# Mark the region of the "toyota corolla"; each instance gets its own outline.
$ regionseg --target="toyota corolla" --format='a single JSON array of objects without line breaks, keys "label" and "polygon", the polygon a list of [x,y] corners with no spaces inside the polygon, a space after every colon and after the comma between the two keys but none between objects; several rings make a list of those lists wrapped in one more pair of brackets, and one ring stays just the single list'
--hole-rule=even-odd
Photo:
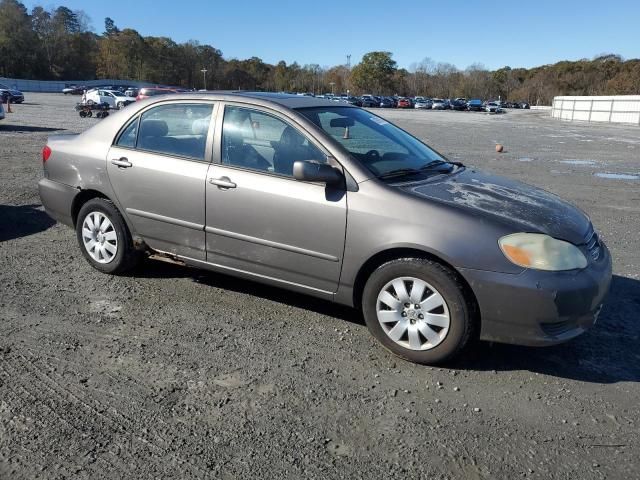
[{"label": "toyota corolla", "polygon": [[151,97],[107,118],[79,135],[51,136],[43,150],[44,178],[38,183],[42,202],[50,216],[75,229],[80,251],[91,265],[103,273],[118,274],[135,267],[144,256],[165,257],[180,263],[263,282],[360,309],[371,333],[388,349],[405,359],[430,365],[452,359],[478,339],[525,345],[552,345],[579,335],[594,324],[611,281],[611,256],[587,216],[577,208],[543,190],[451,162],[419,140],[384,119],[358,107],[305,96],[245,92],[189,94]]}]

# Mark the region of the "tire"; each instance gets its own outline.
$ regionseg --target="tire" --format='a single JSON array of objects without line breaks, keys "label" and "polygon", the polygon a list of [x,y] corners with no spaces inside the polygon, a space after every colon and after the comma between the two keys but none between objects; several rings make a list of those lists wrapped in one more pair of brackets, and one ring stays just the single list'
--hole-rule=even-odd
[{"label": "tire", "polygon": [[[134,268],[140,261],[142,253],[134,249],[131,235],[121,214],[112,202],[103,198],[93,198],[85,203],[81,208],[78,215],[76,225],[76,234],[79,246],[86,260],[95,268],[103,273],[120,274]],[[103,219],[107,218],[109,224],[104,228],[96,228],[96,222],[104,226]],[[89,252],[91,239],[98,246],[93,249],[93,253]],[[111,247],[104,245],[108,243]],[[87,235],[92,232],[92,236]]]},{"label": "tire", "polygon": [[[415,363],[433,365],[442,363],[452,360],[470,346],[475,339],[478,326],[476,311],[473,301],[466,296],[464,286],[456,274],[439,263],[424,258],[403,258],[390,261],[382,265],[371,274],[364,288],[362,298],[362,311],[369,331],[384,347],[399,357]],[[401,280],[408,295],[415,293],[422,308],[418,309],[417,304],[410,302],[403,304],[398,299],[404,295],[398,295],[393,284]],[[399,332],[404,332],[401,337],[394,340],[392,336],[398,336]],[[399,302],[391,307],[384,302]],[[415,285],[421,286],[414,292]],[[420,294],[422,286],[424,293]]]},{"label": "tire", "polygon": [[117,106],[117,110],[118,108],[119,110],[125,107],[124,102],[118,102],[116,106]]},{"label": "tire", "polygon": [[86,103],[88,105],[94,105],[95,102],[92,100],[87,100]]},{"label": "tire", "polygon": [[91,110],[87,112],[87,117],[91,117],[93,116],[93,112]]}]

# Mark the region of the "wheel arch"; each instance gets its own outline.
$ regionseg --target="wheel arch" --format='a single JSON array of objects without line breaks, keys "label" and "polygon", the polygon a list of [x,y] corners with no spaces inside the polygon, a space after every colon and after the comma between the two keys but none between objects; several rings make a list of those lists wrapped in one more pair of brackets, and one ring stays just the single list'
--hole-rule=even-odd
[{"label": "wheel arch", "polygon": [[475,294],[467,281],[453,265],[434,253],[410,247],[396,247],[380,251],[368,258],[360,268],[355,278],[353,290],[353,305],[360,310],[362,301],[362,296],[366,282],[372,273],[380,266],[392,260],[403,258],[417,258],[426,259],[438,263],[449,270],[456,276],[463,288],[465,296],[467,297],[472,305],[474,312],[473,312],[479,327],[481,322],[479,304]]},{"label": "wheel arch", "polygon": [[71,215],[74,228],[75,227],[80,210],[85,203],[92,199],[97,198],[102,198],[107,200],[112,201],[108,196],[99,191],[91,189],[86,189],[80,191],[73,200],[71,208]]}]

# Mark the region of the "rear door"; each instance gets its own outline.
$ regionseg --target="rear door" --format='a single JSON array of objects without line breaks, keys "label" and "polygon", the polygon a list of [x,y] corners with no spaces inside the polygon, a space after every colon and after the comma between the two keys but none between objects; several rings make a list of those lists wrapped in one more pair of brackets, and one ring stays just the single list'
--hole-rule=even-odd
[{"label": "rear door", "polygon": [[138,235],[151,247],[158,250],[201,260],[205,260],[205,184],[212,143],[214,103],[190,101],[186,102],[168,102],[153,106],[131,119],[116,139],[108,154],[107,169],[112,186],[119,202]]},{"label": "rear door", "polygon": [[216,148],[217,161],[210,166],[206,188],[206,237],[207,261],[225,268],[288,284],[290,288],[315,290],[328,294],[335,292],[339,279],[344,249],[347,204],[345,189],[294,180],[292,173],[293,161],[300,160],[328,161],[326,154],[302,131],[287,119],[263,109],[226,105],[223,120],[219,118]]}]

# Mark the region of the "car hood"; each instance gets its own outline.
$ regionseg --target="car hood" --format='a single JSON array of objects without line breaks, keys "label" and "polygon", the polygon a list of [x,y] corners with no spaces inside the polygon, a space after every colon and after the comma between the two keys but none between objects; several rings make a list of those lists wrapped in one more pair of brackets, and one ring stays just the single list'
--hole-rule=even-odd
[{"label": "car hood", "polygon": [[542,233],[577,244],[584,243],[585,237],[590,227],[590,221],[587,215],[577,208],[553,194],[543,190],[520,182],[495,175],[467,169],[463,169],[457,173],[435,177],[425,182],[400,185],[398,188],[412,195],[444,203],[477,213],[513,227],[515,231]]}]

